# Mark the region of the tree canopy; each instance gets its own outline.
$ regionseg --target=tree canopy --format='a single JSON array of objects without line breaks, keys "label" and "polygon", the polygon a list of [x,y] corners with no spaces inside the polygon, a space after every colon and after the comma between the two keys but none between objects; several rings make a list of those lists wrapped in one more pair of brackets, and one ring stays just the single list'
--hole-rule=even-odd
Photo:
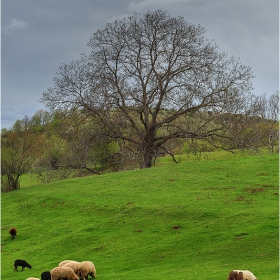
[{"label": "tree canopy", "polygon": [[240,61],[220,51],[215,42],[207,38],[205,28],[187,22],[181,17],[172,17],[166,11],[158,10],[144,14],[138,14],[122,19],[107,24],[103,30],[98,30],[92,35],[88,44],[92,49],[89,55],[83,54],[79,60],[66,64],[61,65],[54,80],[54,87],[46,89],[40,101],[44,103],[51,109],[61,109],[82,110],[85,114],[95,116],[104,128],[103,132],[113,139],[123,140],[140,160],[140,167],[151,167],[154,160],[160,152],[170,153],[167,143],[173,139],[179,138],[190,139],[203,139],[216,146],[224,139],[234,139],[234,131],[229,133],[227,115],[254,114],[252,107],[254,99],[251,94],[253,73],[250,67],[242,65]]}]

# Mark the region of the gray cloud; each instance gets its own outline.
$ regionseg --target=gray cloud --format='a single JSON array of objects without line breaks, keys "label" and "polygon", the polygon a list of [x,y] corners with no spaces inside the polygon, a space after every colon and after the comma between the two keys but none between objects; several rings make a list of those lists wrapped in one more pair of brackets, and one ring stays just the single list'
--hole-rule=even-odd
[{"label": "gray cloud", "polygon": [[254,80],[255,94],[273,94],[279,89],[278,74],[278,51],[279,43],[278,10],[278,0],[267,1],[261,0],[132,0],[39,0],[2,0],[2,80],[1,107],[2,127],[10,127],[18,119],[22,119],[25,115],[32,116],[38,110],[45,106],[37,101],[47,88],[53,86],[52,80],[55,76],[56,71],[61,63],[67,63],[80,57],[81,53],[89,53],[90,49],[87,45],[92,34],[98,29],[103,29],[107,23],[130,15],[135,12],[142,13],[159,9],[167,10],[172,16],[182,16],[188,22],[205,27],[207,31],[207,38],[215,40],[219,47],[220,51],[224,51],[236,58],[240,58],[243,64],[251,66],[256,76]]}]

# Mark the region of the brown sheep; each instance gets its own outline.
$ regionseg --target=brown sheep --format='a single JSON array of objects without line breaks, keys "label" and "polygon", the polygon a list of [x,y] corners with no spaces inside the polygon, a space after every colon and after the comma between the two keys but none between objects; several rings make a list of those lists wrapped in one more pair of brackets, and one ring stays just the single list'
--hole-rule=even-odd
[{"label": "brown sheep", "polygon": [[12,238],[12,241],[14,239],[17,233],[17,232],[16,228],[12,227],[13,228],[10,228],[9,232]]},{"label": "brown sheep", "polygon": [[81,274],[80,267],[80,263],[76,261],[70,261],[61,266],[59,267],[69,267],[73,270],[76,275],[80,276]]},{"label": "brown sheep", "polygon": [[51,275],[51,279],[54,280],[64,279],[71,280],[79,280],[79,278],[74,272],[71,268],[67,267],[57,267],[55,268],[54,268],[50,271]]},{"label": "brown sheep", "polygon": [[81,263],[82,265],[86,265],[88,269],[88,274],[85,278],[87,279],[89,274],[92,278],[96,278],[96,269],[94,265],[91,261],[82,261]]},{"label": "brown sheep", "polygon": [[65,265],[65,264],[73,261],[75,260],[63,260],[65,261],[61,261],[58,266],[59,267]]},{"label": "brown sheep", "polygon": [[232,270],[229,274],[228,276],[228,280],[257,280],[257,279],[253,274],[253,273],[247,270]]}]

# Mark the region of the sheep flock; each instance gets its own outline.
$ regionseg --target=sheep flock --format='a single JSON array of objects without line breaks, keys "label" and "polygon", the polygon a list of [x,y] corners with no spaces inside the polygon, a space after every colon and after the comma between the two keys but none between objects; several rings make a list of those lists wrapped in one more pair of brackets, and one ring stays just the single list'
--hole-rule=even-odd
[{"label": "sheep flock", "polygon": [[[96,278],[96,269],[94,264],[90,261],[84,261],[80,262],[72,260],[65,260],[61,262],[60,262],[57,267],[52,268],[50,271],[45,271],[41,273],[41,278],[30,277],[25,280],[80,280],[80,279],[84,280],[88,280],[88,276],[91,276],[91,278]],[[19,260],[23,263],[24,262],[28,263],[24,260]],[[19,261],[18,259],[17,262]]]},{"label": "sheep flock", "polygon": [[[84,280],[88,280],[88,276],[91,276],[92,279],[96,278],[96,269],[94,264],[90,261],[84,261],[80,262],[72,260],[64,260],[59,263],[57,267],[54,268],[49,271],[45,271],[41,273],[41,278],[30,277],[25,280],[80,280],[80,279]],[[228,280],[258,280],[255,275],[251,272],[247,270],[232,270],[228,275]],[[23,263],[27,261],[21,260]]]},{"label": "sheep flock", "polygon": [[[96,278],[96,269],[94,264],[90,261],[84,261],[80,262],[73,260],[64,260],[57,264],[59,265],[53,268],[49,271],[45,271],[41,273],[41,278],[30,277],[25,280],[80,280],[80,279],[84,280],[88,280],[88,276],[91,276],[92,279]],[[251,272],[247,270],[231,270],[228,275],[228,280],[258,280],[255,275]],[[14,270],[18,272],[18,266],[22,267],[21,271],[24,271],[24,267],[28,267],[30,270],[32,267],[27,261],[19,259],[14,261]],[[13,240],[17,233],[17,230],[14,228],[12,228],[8,231],[11,235]]]},{"label": "sheep flock", "polygon": [[[80,280],[80,279],[84,280],[88,280],[88,276],[91,276],[92,279],[96,278],[96,269],[94,264],[90,261],[84,261],[80,262],[72,260],[64,260],[59,263],[58,266],[53,268],[49,271],[45,271],[41,273],[41,278],[30,277],[25,280]],[[228,276],[228,280],[258,280],[255,275],[251,272],[247,270],[231,270]],[[14,263],[14,270],[17,271],[17,266],[22,266],[22,272],[26,266],[31,269],[31,265],[24,260],[16,260]]]}]

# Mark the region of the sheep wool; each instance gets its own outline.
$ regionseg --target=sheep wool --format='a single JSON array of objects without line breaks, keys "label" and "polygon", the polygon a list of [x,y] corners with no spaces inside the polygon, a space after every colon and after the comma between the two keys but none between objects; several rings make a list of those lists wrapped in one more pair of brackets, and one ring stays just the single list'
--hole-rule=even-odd
[{"label": "sheep wool", "polygon": [[96,269],[94,264],[90,261],[82,261],[81,264],[87,266],[88,270],[88,276],[89,274],[92,278],[96,278]]},{"label": "sheep wool", "polygon": [[30,278],[25,279],[28,280],[40,280],[40,278],[28,277]]},{"label": "sheep wool", "polygon": [[88,266],[86,264],[82,263],[80,263],[80,275],[79,275],[81,278],[85,280],[89,274],[90,271],[89,270]]},{"label": "sheep wool", "polygon": [[233,270],[229,273],[228,280],[258,280],[255,275],[251,272],[247,270]]},{"label": "sheep wool", "polygon": [[62,266],[70,262],[75,261],[73,260],[63,260],[65,261],[61,261],[58,266],[58,267]]},{"label": "sheep wool", "polygon": [[79,278],[74,272],[71,268],[67,267],[58,267],[54,268],[50,271],[51,275],[51,279],[54,280],[64,279],[66,278],[68,280],[79,280]]},{"label": "sheep wool", "polygon": [[80,276],[81,272],[80,271],[80,263],[76,261],[72,261],[68,262],[61,266],[62,267],[69,267],[73,270],[76,275]]}]

